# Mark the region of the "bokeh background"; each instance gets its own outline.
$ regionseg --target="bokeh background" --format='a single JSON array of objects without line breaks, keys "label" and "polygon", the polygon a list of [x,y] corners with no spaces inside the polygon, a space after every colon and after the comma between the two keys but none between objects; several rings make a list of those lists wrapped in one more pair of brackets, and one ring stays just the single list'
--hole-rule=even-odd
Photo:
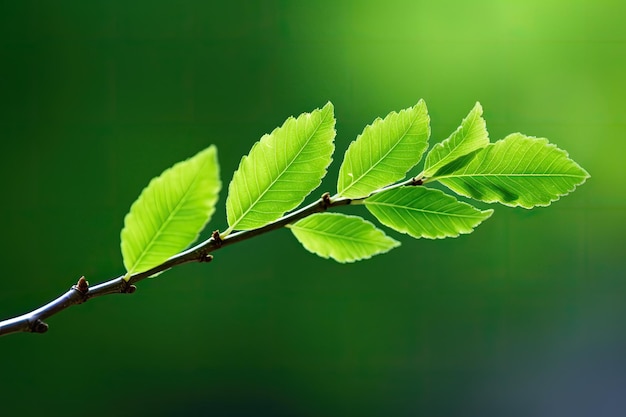
[{"label": "bokeh background", "polygon": [[[4,416],[188,416],[619,416],[626,410],[626,197],[623,177],[625,145],[626,2],[597,0],[385,1],[64,1],[0,1],[0,173],[2,234],[0,316],[8,318],[41,305],[67,289],[83,274],[92,284],[123,274],[118,242],[124,214],[148,181],[167,167],[212,144],[218,145],[225,189],[242,155],[264,134],[294,115],[334,102],[337,119],[337,152],[327,180],[309,199],[333,190],[339,162],[350,141],[373,119],[425,99],[432,119],[432,142],[446,138],[478,100],[482,103],[492,141],[516,131],[551,139],[591,173],[592,178],[575,192],[548,207],[531,211],[496,206],[494,216],[471,235],[442,241],[415,240],[389,232],[404,244],[389,254],[349,266],[317,258],[302,249],[288,231],[282,230],[221,250],[212,264],[185,265],[140,285],[135,295],[103,297],[50,318],[50,331],[45,335],[19,334],[0,338],[0,413]],[[224,190],[210,230],[225,227]]]}]

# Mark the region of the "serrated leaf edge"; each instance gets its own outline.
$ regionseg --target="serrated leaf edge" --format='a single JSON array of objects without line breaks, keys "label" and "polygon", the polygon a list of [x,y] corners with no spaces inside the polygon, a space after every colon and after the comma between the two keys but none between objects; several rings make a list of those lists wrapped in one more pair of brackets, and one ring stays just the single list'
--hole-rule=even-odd
[{"label": "serrated leaf edge", "polygon": [[[521,204],[512,204],[505,202],[501,202],[497,200],[477,200],[470,196],[453,190],[456,194],[479,201],[485,202],[490,204],[497,203],[510,207],[521,207],[529,210],[535,207],[547,207],[561,198],[570,194],[585,183],[587,179],[591,178],[591,175],[575,161],[570,158],[568,151],[559,147],[545,138],[526,135],[520,132],[516,132],[508,135],[504,138],[492,143],[481,149],[479,153],[474,156],[474,158],[479,157],[481,152],[489,148],[514,136],[519,135],[529,139],[540,141],[563,154],[567,160],[574,164],[579,169],[585,174],[581,176],[575,175],[548,175],[542,174],[538,175],[530,174],[514,174],[510,175],[494,174],[478,174],[485,177],[494,176],[525,177],[540,176],[546,177],[559,176],[563,177],[580,178],[580,182],[574,185],[564,193],[558,194],[546,204],[537,204],[529,206]],[[429,178],[425,182],[437,181],[448,178],[453,178],[477,176],[477,174],[471,175],[447,175]]]},{"label": "serrated leaf edge", "polygon": [[[121,239],[120,246],[124,247],[124,238],[127,222],[135,216],[134,211],[148,189],[164,182],[164,177],[168,175],[179,166],[187,163],[192,159],[205,152],[212,151],[217,162],[217,147],[211,144],[209,147],[199,152],[195,155],[177,163],[166,169],[156,177],[152,178],[146,187],[142,190],[140,194],[130,207],[129,211],[124,217],[124,226],[120,233]],[[136,266],[140,264],[143,258],[148,254],[150,249],[154,244],[156,236],[159,236],[166,226],[172,220],[173,216],[178,210],[188,194],[195,184],[201,179],[202,169],[199,169],[192,182],[189,183],[187,188],[172,211],[168,214],[167,218],[158,229],[153,237],[133,264],[127,271],[124,277],[125,281],[129,279],[131,275],[146,271],[141,271],[135,270]],[[195,242],[202,231],[210,221],[216,210],[215,206],[219,198],[219,193],[221,189],[222,183],[220,179],[220,168],[218,163],[216,163],[218,183],[216,185],[217,189],[213,204],[207,214],[207,219],[195,235],[193,239],[188,245],[193,244]],[[125,263],[124,255],[123,257],[123,263]]]},{"label": "serrated leaf edge", "polygon": [[[341,213],[329,213],[326,212],[322,213],[316,213],[311,216],[320,215],[324,215],[339,216],[347,218],[351,218],[360,220],[370,226],[376,231],[380,232],[384,238],[388,239],[392,246],[371,254],[362,258],[343,261],[335,259],[331,254],[325,256],[310,250],[294,235],[304,249],[311,253],[324,259],[332,259],[341,264],[350,263],[354,263],[358,261],[370,259],[374,256],[386,253],[397,247],[401,246],[401,242],[394,239],[386,234],[373,223],[360,216],[352,215],[348,215]],[[297,228],[297,221],[296,223],[285,225],[289,229]],[[363,240],[351,239],[347,239],[357,242],[363,242]],[[338,235],[332,235],[325,233],[319,233],[332,237]],[[302,220],[308,219],[308,217],[301,219]]]},{"label": "serrated leaf edge", "polygon": [[[340,168],[340,175],[348,154],[357,144],[360,138],[366,135],[368,132],[376,127],[387,119],[393,116],[399,116],[414,109],[419,106],[424,106],[428,125],[427,141],[430,137],[431,130],[430,127],[430,117],[424,100],[420,99],[414,106],[398,111],[390,111],[384,118],[378,117],[370,124],[366,125],[362,132],[357,137],[354,141],[351,142],[344,154],[344,162]],[[352,187],[368,174],[398,146],[399,146],[401,141],[397,141],[394,146],[389,149],[384,156],[357,178],[352,180],[349,185],[341,190],[338,189],[337,196],[344,196],[346,191]],[[416,117],[407,128],[401,137],[404,138],[406,134],[413,126],[417,119]],[[423,157],[423,151],[419,160],[414,163],[412,167],[407,170],[407,172],[418,164]]]},{"label": "serrated leaf edge", "polygon": [[[482,149],[489,145],[489,136],[486,127],[486,123],[483,117],[483,108],[480,102],[476,102],[474,106],[467,116],[462,121],[455,131],[442,141],[434,145],[432,149],[428,153],[425,158],[425,166],[423,171],[419,176],[421,177],[431,175],[433,170],[436,175],[438,169],[440,169],[447,164],[441,162],[446,158],[444,158],[430,167],[426,167],[429,157],[434,150],[443,148],[448,140],[449,141],[463,129],[463,124],[465,121],[476,113],[467,129],[470,132],[476,123],[481,121],[485,126],[485,130],[487,133],[487,143],[483,146],[475,149],[475,150]],[[461,141],[452,148],[449,154],[453,153],[456,149],[462,145],[463,141]],[[465,156],[459,154],[459,158]],[[448,161],[447,163],[454,162],[452,161]]]},{"label": "serrated leaf edge", "polygon": [[[236,230],[236,227],[271,188],[286,171],[293,162],[300,154],[304,148],[304,146],[294,157],[288,166],[283,169],[279,176],[273,180],[270,184],[240,217],[237,222],[227,228],[220,236],[224,237]],[[282,125],[273,129],[271,133],[263,135],[260,140],[253,145],[248,154],[243,156],[240,161],[238,168],[233,175],[233,180],[229,183],[228,194],[230,196],[235,176],[240,170],[242,165],[249,157],[257,147],[261,145],[261,141],[272,136],[277,131],[286,126],[288,122],[298,120],[293,116],[289,116]],[[336,135],[335,123],[333,123],[333,138],[331,142],[332,149],[331,156],[328,163],[324,169],[324,172],[317,185],[299,201],[298,205],[312,192],[317,189],[326,175],[329,167],[333,160],[332,155],[335,149],[334,138]],[[336,121],[334,117],[334,105],[329,101],[321,108],[314,109],[314,111],[302,113],[299,117],[305,114],[311,115],[316,111],[323,112],[328,106],[330,118]],[[326,116],[311,134],[307,140],[307,145],[311,139],[322,125],[326,122]],[[248,181],[243,177],[246,182]]]},{"label": "serrated leaf edge", "polygon": [[[436,211],[414,208],[406,206],[401,207],[407,210],[425,213],[429,213],[442,216],[456,217],[461,218],[479,219],[481,220],[468,230],[460,230],[455,234],[439,235],[433,236],[425,235],[417,236],[413,234],[406,228],[389,224],[378,217],[374,212],[370,211],[371,214],[383,225],[400,233],[402,233],[417,239],[423,238],[430,239],[435,239],[456,238],[463,234],[470,234],[481,224],[490,218],[494,211],[493,209],[481,210],[467,203],[454,199],[459,203],[477,210],[477,215],[462,215],[454,213],[447,213]],[[375,205],[393,207],[398,207],[395,205],[365,200],[364,203],[369,212],[369,205]],[[454,198],[448,194],[441,192],[444,195]]]}]

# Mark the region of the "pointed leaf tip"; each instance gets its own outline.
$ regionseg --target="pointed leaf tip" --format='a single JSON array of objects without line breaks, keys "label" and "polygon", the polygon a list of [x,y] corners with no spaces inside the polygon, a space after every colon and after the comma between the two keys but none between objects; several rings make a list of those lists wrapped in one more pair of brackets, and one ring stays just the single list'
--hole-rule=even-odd
[{"label": "pointed leaf tip", "polygon": [[365,200],[366,207],[381,223],[395,230],[417,238],[439,239],[449,237],[457,237],[461,234],[471,233],[479,224],[491,216],[493,210],[482,211],[466,203],[461,202],[439,190],[425,187],[402,187],[379,193]]},{"label": "pointed leaf tip", "polygon": [[212,145],[194,156],[173,166],[151,181],[132,205],[124,220],[124,227],[121,232],[121,248],[123,259],[127,272],[125,280],[133,274],[143,272],[159,265],[194,242],[214,212],[221,185],[216,147]]},{"label": "pointed leaf tip", "polygon": [[350,145],[344,156],[344,160],[340,168],[337,189],[340,196],[351,198],[358,198],[365,197],[378,189],[404,178],[409,170],[418,164],[427,147],[430,134],[429,118],[425,102],[421,99],[416,105],[398,112],[391,112],[383,119],[378,118],[370,125],[366,126],[362,133]]},{"label": "pointed leaf tip", "polygon": [[566,195],[585,182],[589,175],[585,170],[569,157],[567,152],[550,143],[547,139],[531,137],[519,133],[515,133],[478,151],[467,164],[440,176],[435,176],[432,180],[438,180],[447,187],[459,194],[489,203],[495,202],[514,207],[518,206],[529,209],[538,206],[546,206]]},{"label": "pointed leaf tip", "polygon": [[470,112],[463,120],[460,126],[446,139],[433,147],[426,157],[423,175],[425,178],[436,176],[448,168],[458,165],[458,161],[462,158],[488,145],[489,139],[485,121],[482,116],[483,110],[480,103],[478,101]]},{"label": "pointed leaf tip", "polygon": [[397,241],[387,236],[382,230],[378,229],[371,223],[357,216],[352,216],[336,213],[317,213],[288,226],[299,242],[309,251],[326,259],[331,258],[340,263],[349,263],[370,258],[375,255],[387,252],[401,244]]},{"label": "pointed leaf tip", "polygon": [[261,227],[279,218],[287,212],[297,207],[309,193],[319,186],[331,161],[334,148],[335,127],[334,108],[330,101],[321,109],[317,109],[310,113],[304,113],[296,118],[289,117],[281,127],[275,129],[271,134],[265,135],[253,146],[249,154],[242,158],[230,184],[226,205],[229,228],[224,234],[229,234],[233,230],[248,230]]}]

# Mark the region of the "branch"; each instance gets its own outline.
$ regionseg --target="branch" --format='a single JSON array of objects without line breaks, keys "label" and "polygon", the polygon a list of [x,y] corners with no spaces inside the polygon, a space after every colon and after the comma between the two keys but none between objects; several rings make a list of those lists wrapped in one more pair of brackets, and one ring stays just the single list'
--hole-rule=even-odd
[{"label": "branch", "polygon": [[352,200],[344,198],[332,199],[326,192],[320,199],[313,203],[287,215],[261,228],[233,233],[223,237],[219,235],[219,231],[215,231],[209,239],[169,259],[163,263],[147,271],[132,275],[127,281],[121,276],[91,287],[83,277],[64,294],[45,305],[28,313],[9,319],[0,322],[0,336],[20,332],[44,333],[49,329],[44,320],[74,305],[80,304],[92,298],[113,294],[133,293],[137,289],[134,284],[158,273],[168,270],[177,265],[194,262],[210,262],[213,257],[211,253],[223,247],[278,229],[318,212],[322,212],[329,209],[350,204]]},{"label": "branch", "polygon": [[[149,270],[132,275],[126,281],[124,275],[90,287],[84,276],[64,294],[45,305],[28,313],[9,319],[0,322],[0,336],[21,332],[45,333],[48,329],[48,325],[44,320],[74,305],[83,303],[92,298],[113,294],[130,294],[136,291],[135,283],[170,269],[175,266],[193,262],[209,262],[213,259],[212,252],[224,247],[276,230],[316,213],[339,207],[361,202],[370,196],[355,199],[342,198],[325,193],[320,199],[294,212],[290,213],[267,225],[257,229],[236,232],[225,236],[220,235],[219,231],[215,231],[210,238],[189,249],[174,256],[163,263]],[[388,190],[405,186],[418,186],[423,184],[424,180],[421,174],[408,180],[388,186],[374,192],[369,196]]]}]

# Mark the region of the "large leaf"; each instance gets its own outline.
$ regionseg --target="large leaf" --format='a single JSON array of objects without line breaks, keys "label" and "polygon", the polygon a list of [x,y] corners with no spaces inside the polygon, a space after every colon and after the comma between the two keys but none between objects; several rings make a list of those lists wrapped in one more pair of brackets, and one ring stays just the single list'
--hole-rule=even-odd
[{"label": "large leaf", "polygon": [[322,108],[309,113],[303,113],[297,118],[289,117],[283,125],[268,135],[264,135],[252,148],[249,155],[243,157],[230,185],[226,205],[229,228],[224,234],[228,234],[233,230],[248,230],[261,227],[279,218],[285,213],[297,207],[311,191],[318,187],[331,161],[334,148],[335,124],[333,106],[330,102]]},{"label": "large leaf", "polygon": [[431,178],[439,181],[452,190],[462,195],[486,202],[497,202],[510,206],[520,206],[526,208],[545,206],[574,190],[576,186],[582,184],[590,175],[570,158],[566,152],[549,143],[546,139],[529,137],[516,133],[488,146],[476,153],[471,161],[459,169]]},{"label": "large leaf", "polygon": [[216,146],[211,146],[188,159],[176,164],[151,181],[131,207],[124,220],[124,227],[121,233],[121,248],[127,279],[133,274],[146,271],[158,265],[187,247],[196,240],[198,235],[213,215],[221,186]]},{"label": "large leaf", "polygon": [[324,258],[332,258],[340,263],[353,262],[358,260],[367,259],[374,255],[386,252],[400,245],[399,242],[385,235],[383,231],[379,230],[371,223],[357,216],[350,216],[337,213],[318,213],[305,218],[289,226],[295,236],[307,250]]},{"label": "large leaf", "polygon": [[474,107],[453,134],[442,142],[435,145],[427,155],[425,161],[425,165],[423,176],[427,177],[436,176],[438,171],[462,157],[486,146],[490,143],[484,119],[482,117],[482,108],[480,103],[476,103]]},{"label": "large leaf", "polygon": [[407,172],[419,162],[428,145],[428,140],[430,133],[429,118],[425,104],[421,99],[418,104],[413,107],[403,110],[398,113],[392,112],[383,120],[377,119],[370,125],[366,126],[361,135],[349,146],[339,171],[338,186],[338,194],[343,197],[354,198],[366,197],[374,191],[404,178]]},{"label": "large leaf", "polygon": [[493,210],[482,211],[466,203],[461,202],[439,190],[423,187],[402,187],[378,193],[365,200],[365,205],[374,216],[383,224],[400,232],[408,234],[416,238],[437,238],[456,237],[460,234],[471,233],[475,227],[491,216]]}]

